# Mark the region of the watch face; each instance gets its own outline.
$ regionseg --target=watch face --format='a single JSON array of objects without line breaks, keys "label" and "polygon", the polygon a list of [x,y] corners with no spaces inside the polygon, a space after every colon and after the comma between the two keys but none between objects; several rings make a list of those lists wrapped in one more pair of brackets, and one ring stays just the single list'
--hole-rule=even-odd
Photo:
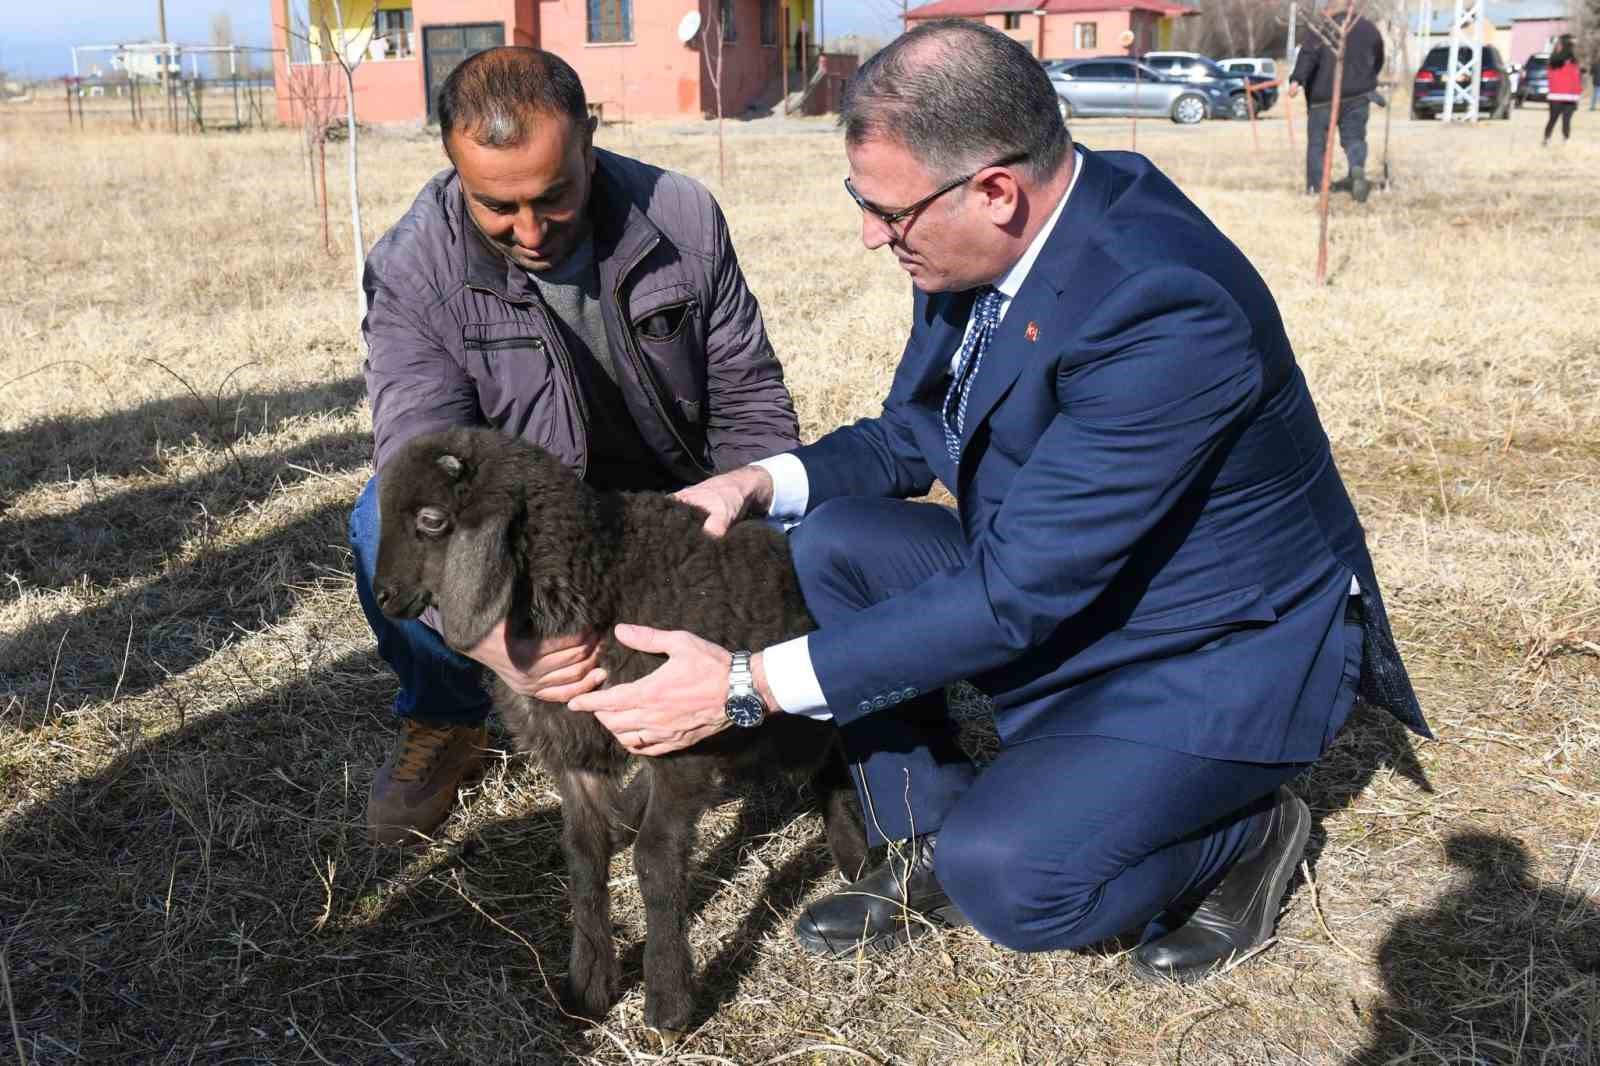
[{"label": "watch face", "polygon": [[766,712],[761,699],[753,694],[741,694],[728,697],[725,707],[727,716],[738,727],[753,727],[759,725],[764,720]]}]

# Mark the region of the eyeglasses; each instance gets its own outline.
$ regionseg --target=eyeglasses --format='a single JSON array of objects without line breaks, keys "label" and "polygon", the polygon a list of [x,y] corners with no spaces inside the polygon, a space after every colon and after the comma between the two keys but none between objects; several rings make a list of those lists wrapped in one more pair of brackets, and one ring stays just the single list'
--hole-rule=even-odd
[{"label": "eyeglasses", "polygon": [[1011,154],[980,169],[948,183],[910,205],[895,211],[887,211],[864,199],[857,191],[848,177],[843,180],[848,193],[862,211],[873,216],[891,228],[898,222],[913,215],[946,193],[969,182],[984,170],[999,166],[1013,165],[1027,159],[1030,153],[1024,151]]}]

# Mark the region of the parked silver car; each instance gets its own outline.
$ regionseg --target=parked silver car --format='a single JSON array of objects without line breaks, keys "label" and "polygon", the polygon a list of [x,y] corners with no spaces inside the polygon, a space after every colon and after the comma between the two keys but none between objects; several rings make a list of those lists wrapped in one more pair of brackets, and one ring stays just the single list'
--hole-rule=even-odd
[{"label": "parked silver car", "polygon": [[1168,117],[1178,124],[1195,124],[1217,112],[1225,113],[1229,105],[1227,88],[1193,84],[1166,77],[1147,66],[1125,58],[1103,58],[1067,61],[1048,74],[1058,96],[1063,119],[1070,119],[1075,116],[1115,116]]}]

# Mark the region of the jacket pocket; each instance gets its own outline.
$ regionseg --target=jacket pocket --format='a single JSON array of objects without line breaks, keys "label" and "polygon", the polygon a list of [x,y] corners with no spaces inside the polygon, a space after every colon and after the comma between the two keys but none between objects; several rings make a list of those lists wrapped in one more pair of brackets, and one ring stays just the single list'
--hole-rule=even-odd
[{"label": "jacket pocket", "polygon": [[704,421],[707,372],[706,327],[700,301],[687,286],[673,285],[632,300],[630,328],[652,384],[668,409],[669,416],[683,428],[699,429]]},{"label": "jacket pocket", "polygon": [[488,323],[468,323],[463,326],[462,340],[466,371],[474,380],[482,413],[492,425],[501,426],[520,409],[531,408],[555,383],[551,351],[546,340],[526,320]]},{"label": "jacket pocket", "polygon": [[1255,623],[1266,624],[1278,620],[1276,612],[1264,598],[1261,585],[1252,585],[1241,588],[1232,589],[1181,605],[1148,612],[1135,611],[1123,626],[1126,631],[1147,634],[1169,633],[1197,629]]}]

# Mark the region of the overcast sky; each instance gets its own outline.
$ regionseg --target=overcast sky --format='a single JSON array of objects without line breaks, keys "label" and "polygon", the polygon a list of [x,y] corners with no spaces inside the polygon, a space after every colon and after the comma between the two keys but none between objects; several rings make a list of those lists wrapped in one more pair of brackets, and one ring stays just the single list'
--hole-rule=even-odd
[{"label": "overcast sky", "polygon": [[[157,39],[157,0],[0,0],[0,67],[33,78],[70,73],[70,46],[77,44],[110,44]],[[185,44],[209,44],[211,16],[224,11],[231,19],[235,44],[267,47],[271,38],[271,12],[277,9],[281,0],[165,0],[168,39]],[[897,22],[893,13],[899,8],[895,0],[823,0],[823,27],[830,38],[842,33],[857,32],[893,35]],[[665,0],[635,0],[639,3],[661,3]],[[686,7],[694,0],[679,0]]]}]

